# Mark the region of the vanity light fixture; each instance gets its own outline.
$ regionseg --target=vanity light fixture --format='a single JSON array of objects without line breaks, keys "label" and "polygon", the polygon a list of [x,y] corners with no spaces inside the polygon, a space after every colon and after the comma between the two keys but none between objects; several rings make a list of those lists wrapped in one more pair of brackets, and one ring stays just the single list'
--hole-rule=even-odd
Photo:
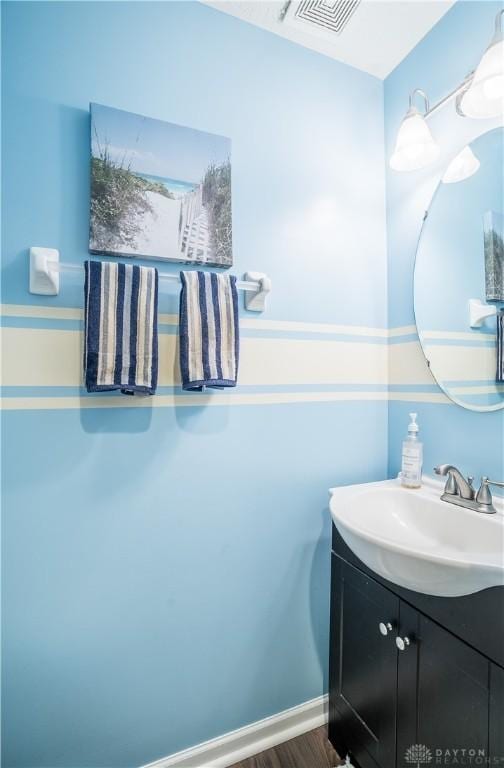
[{"label": "vanity light fixture", "polygon": [[503,9],[497,15],[495,21],[495,31],[493,36],[466,88],[457,97],[457,110],[464,116],[475,118],[486,118],[497,117],[504,113],[504,38],[502,24]]},{"label": "vanity light fixture", "polygon": [[442,182],[446,184],[456,183],[468,178],[478,171],[480,163],[470,147],[467,144],[450,163],[442,178]]},{"label": "vanity light fixture", "polygon": [[[447,104],[455,100],[456,111],[461,117],[481,118],[504,117],[504,39],[503,20],[504,10],[500,10],[495,19],[495,32],[475,71],[471,73],[449,93],[430,108],[425,92],[417,88],[410,96],[410,107],[400,126],[394,152],[390,160],[390,165],[394,170],[403,171],[417,170],[426,166],[435,160],[440,152],[427,125],[427,119]],[[423,97],[425,102],[425,110],[422,115],[411,103],[417,93]],[[477,170],[473,160],[473,169],[469,175]],[[453,180],[461,181],[467,175]],[[465,159],[467,164],[468,158],[466,153]]]},{"label": "vanity light fixture", "polygon": [[[438,158],[440,149],[433,137],[424,117],[429,111],[429,101],[424,91],[416,88],[409,97],[409,108],[400,126],[396,141],[395,149],[390,161],[391,168],[397,171],[411,171],[425,167]],[[423,115],[413,104],[413,99],[417,93],[424,99],[425,111]]]}]

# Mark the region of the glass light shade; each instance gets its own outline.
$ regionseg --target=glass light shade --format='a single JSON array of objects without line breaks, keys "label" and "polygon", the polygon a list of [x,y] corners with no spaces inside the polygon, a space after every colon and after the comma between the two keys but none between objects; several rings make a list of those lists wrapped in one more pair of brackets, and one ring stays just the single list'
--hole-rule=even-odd
[{"label": "glass light shade", "polygon": [[450,163],[442,178],[442,182],[446,184],[452,183],[456,183],[468,178],[478,171],[480,163],[470,147],[466,146]]},{"label": "glass light shade", "polygon": [[398,171],[410,171],[422,168],[436,160],[439,154],[439,147],[434,140],[424,117],[415,107],[410,107],[399,129],[394,152],[390,160],[391,168]]},{"label": "glass light shade", "polygon": [[504,40],[500,32],[494,39],[485,52],[466,91],[461,96],[459,106],[464,115],[474,118],[484,118],[497,117],[504,113]]}]

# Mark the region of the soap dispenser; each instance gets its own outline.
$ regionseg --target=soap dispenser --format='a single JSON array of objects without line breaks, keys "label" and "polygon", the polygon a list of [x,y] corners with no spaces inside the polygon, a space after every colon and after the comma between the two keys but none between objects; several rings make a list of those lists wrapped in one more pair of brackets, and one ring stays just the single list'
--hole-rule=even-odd
[{"label": "soap dispenser", "polygon": [[423,455],[423,447],[418,438],[419,427],[416,421],[417,417],[416,413],[409,414],[411,420],[408,429],[408,434],[402,445],[402,460],[401,485],[407,488],[421,488]]}]

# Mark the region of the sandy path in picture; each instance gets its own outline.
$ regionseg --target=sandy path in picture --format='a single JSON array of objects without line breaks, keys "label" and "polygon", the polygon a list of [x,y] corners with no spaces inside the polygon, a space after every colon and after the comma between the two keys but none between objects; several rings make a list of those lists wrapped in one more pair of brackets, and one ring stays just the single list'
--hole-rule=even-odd
[{"label": "sandy path in picture", "polygon": [[136,235],[134,247],[121,247],[122,252],[138,255],[152,256],[168,258],[181,258],[178,245],[179,237],[178,231],[181,200],[170,199],[155,192],[145,192],[146,197],[152,208],[152,212],[147,212],[137,220],[142,230]]}]

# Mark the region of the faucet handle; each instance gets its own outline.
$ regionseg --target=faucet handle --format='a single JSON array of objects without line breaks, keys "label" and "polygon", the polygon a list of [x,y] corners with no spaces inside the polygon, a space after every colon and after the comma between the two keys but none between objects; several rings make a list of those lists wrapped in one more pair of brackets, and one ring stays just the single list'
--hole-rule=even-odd
[{"label": "faucet handle", "polygon": [[476,496],[476,501],[480,504],[491,506],[492,504],[492,495],[490,490],[489,485],[488,477],[484,476],[481,479],[481,484]]},{"label": "faucet handle", "polygon": [[495,486],[504,488],[504,482],[500,481],[493,481],[491,480],[487,477],[483,478],[482,477],[482,481],[484,479],[485,480],[487,484]]},{"label": "faucet handle", "polygon": [[484,476],[481,479],[481,484],[476,496],[476,501],[481,504],[491,506],[493,501],[491,491],[489,486],[494,485],[498,487],[504,487],[504,482],[491,481],[488,477]]}]

